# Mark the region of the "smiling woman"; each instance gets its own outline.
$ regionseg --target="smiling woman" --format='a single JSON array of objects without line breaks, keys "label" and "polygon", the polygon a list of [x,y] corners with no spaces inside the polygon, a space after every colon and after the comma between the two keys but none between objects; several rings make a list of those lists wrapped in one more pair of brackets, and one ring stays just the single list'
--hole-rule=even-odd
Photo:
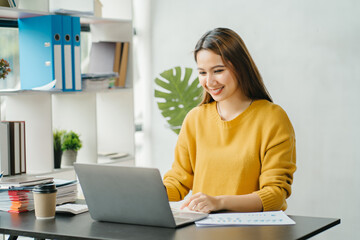
[{"label": "smiling woman", "polygon": [[194,53],[198,68],[199,76],[199,81],[203,88],[204,96],[202,102],[188,113],[181,127],[175,151],[175,160],[171,169],[164,175],[164,183],[170,201],[177,201],[182,199],[192,190],[193,195],[184,201],[182,206],[196,211],[207,212],[226,210],[243,212],[258,211],[285,210],[287,206],[286,199],[291,195],[291,186],[296,168],[295,135],[292,125],[285,111],[279,106],[274,104],[263,83],[260,74],[247,49],[241,38],[232,29],[218,28],[204,34],[197,44]]},{"label": "smiling woman", "polygon": [[[210,98],[217,102],[217,107],[219,114],[222,119],[228,121],[233,119],[245,110],[252,102],[250,98],[244,95],[235,76],[230,68],[225,66],[229,64],[224,64],[221,56],[216,54],[212,51],[203,49],[197,53],[197,60],[199,72],[199,79],[200,83],[203,87],[204,91],[204,95],[210,95]],[[227,109],[221,111],[220,102],[223,106],[228,105]],[[240,103],[236,105],[231,104],[235,101],[237,101]],[[232,106],[236,107],[236,109],[228,109]]]}]

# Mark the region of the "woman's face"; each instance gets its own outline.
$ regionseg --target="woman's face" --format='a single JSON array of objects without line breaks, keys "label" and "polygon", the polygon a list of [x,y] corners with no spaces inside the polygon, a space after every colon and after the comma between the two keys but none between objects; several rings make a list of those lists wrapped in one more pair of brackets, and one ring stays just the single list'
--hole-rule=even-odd
[{"label": "woman's face", "polygon": [[222,60],[221,56],[216,54],[212,51],[202,49],[197,54],[197,62],[199,77],[199,82],[203,87],[212,97],[216,101],[220,101],[229,100],[239,94],[241,94],[241,91],[238,85],[238,82],[235,78],[230,69],[226,67]]}]

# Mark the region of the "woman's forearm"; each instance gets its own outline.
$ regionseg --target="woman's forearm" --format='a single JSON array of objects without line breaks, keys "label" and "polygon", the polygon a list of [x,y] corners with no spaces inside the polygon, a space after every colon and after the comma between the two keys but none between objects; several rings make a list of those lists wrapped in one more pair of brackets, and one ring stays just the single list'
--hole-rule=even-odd
[{"label": "woman's forearm", "polygon": [[259,196],[255,193],[250,193],[252,194],[240,195],[224,195],[218,196],[216,197],[218,201],[218,210],[225,210],[239,212],[259,212],[263,210],[263,207],[262,202]]},{"label": "woman's forearm", "polygon": [[232,195],[210,196],[206,194],[200,192],[191,196],[183,202],[180,208],[182,209],[186,207],[193,211],[197,211],[209,213],[210,212],[224,210],[238,212],[258,212],[263,210],[262,202],[259,196],[255,193],[243,195]]}]

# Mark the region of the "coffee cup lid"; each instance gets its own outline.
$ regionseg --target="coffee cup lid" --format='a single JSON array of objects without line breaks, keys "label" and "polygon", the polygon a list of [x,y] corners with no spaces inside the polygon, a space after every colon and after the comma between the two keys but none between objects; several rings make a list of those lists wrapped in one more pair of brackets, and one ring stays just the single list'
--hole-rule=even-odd
[{"label": "coffee cup lid", "polygon": [[56,187],[54,183],[50,183],[46,184],[36,185],[33,190],[33,192],[38,193],[52,193],[57,192],[57,191]]}]

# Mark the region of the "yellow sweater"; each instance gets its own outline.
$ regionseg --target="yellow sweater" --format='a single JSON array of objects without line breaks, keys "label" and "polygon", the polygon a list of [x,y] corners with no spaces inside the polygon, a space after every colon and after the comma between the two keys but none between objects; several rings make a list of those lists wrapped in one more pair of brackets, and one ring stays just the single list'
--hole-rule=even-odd
[{"label": "yellow sweater", "polygon": [[264,211],[283,210],[287,208],[286,199],[291,195],[291,186],[296,168],[295,135],[292,125],[285,111],[277,105],[265,100],[256,100],[241,114],[231,121],[222,121],[217,113],[216,102],[202,105],[191,110],[186,117],[180,132],[175,150],[175,160],[171,169],[164,175],[164,181],[170,201],[178,201],[184,198],[191,189],[193,193],[201,192],[212,196],[225,195],[241,195],[255,192],[261,199]]}]

